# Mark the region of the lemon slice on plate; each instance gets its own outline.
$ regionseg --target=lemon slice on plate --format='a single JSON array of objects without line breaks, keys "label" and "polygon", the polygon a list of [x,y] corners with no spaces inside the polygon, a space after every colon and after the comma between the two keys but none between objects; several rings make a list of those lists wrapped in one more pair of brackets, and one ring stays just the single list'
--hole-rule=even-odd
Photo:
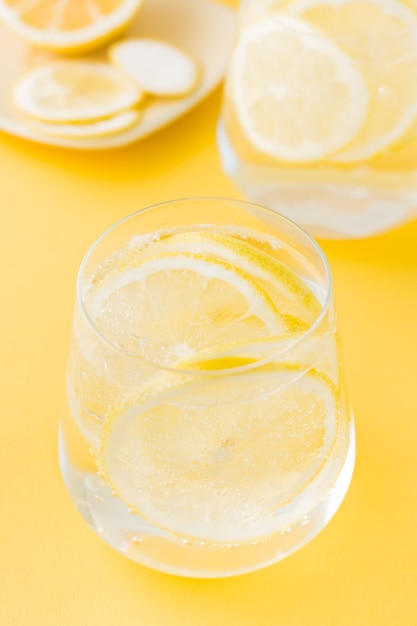
[{"label": "lemon slice on plate", "polygon": [[231,92],[240,124],[248,139],[258,151],[276,159],[293,162],[313,162],[324,158],[350,143],[360,131],[367,117],[369,96],[367,87],[353,60],[343,51],[313,27],[301,19],[290,16],[276,15],[273,20],[262,19],[244,29],[237,44],[231,67]]},{"label": "lemon slice on plate", "polygon": [[199,74],[199,66],[193,58],[177,47],[167,42],[154,39],[137,39],[125,39],[113,45],[109,51],[109,57],[112,62],[138,84],[145,92],[157,96],[168,97],[183,96],[188,94],[197,86]]},{"label": "lemon slice on plate", "polygon": [[336,42],[353,58],[367,84],[370,93],[369,114],[363,127],[348,147],[332,157],[335,161],[348,163],[364,160],[372,157],[397,140],[411,127],[417,117],[417,13],[403,3],[396,0],[339,0],[335,3],[330,0],[299,0],[292,6],[291,11],[319,29],[327,37]]},{"label": "lemon slice on plate", "polygon": [[[154,382],[145,393],[114,409],[105,426],[100,454],[100,466],[105,480],[127,506],[154,524],[176,535],[214,542],[239,542],[259,539],[277,530],[283,522],[276,510],[293,502],[298,494],[319,474],[330,453],[335,440],[339,413],[337,393],[333,385],[322,376],[312,372],[294,381],[292,368],[279,365],[269,370],[248,373],[235,384],[241,389],[259,390],[253,398],[219,407],[215,399],[223,393],[224,378],[181,385],[170,374]],[[269,377],[276,393],[261,394],[262,384],[268,384]],[[307,497],[303,506],[311,505]]]},{"label": "lemon slice on plate", "polygon": [[102,137],[116,133],[127,129],[140,121],[141,113],[136,110],[128,110],[107,118],[87,123],[50,123],[32,120],[30,123],[31,127],[37,132],[44,133],[56,136],[72,138],[79,138]]},{"label": "lemon slice on plate", "polygon": [[0,0],[0,17],[18,33],[31,43],[56,50],[76,52],[97,47],[123,30],[136,14],[142,4],[143,0],[91,0],[87,1],[73,0],[62,2],[50,0]]},{"label": "lemon slice on plate", "polygon": [[98,274],[91,283],[84,296],[87,312],[100,332],[108,339],[133,355],[142,356],[159,364],[170,365],[205,348],[240,340],[250,340],[287,333],[287,327],[269,296],[243,271],[224,261],[201,254],[171,252],[151,257],[129,265],[129,259],[122,256],[115,268],[101,278]]},{"label": "lemon slice on plate", "polygon": [[111,116],[135,105],[141,100],[143,94],[139,88],[113,68],[109,63],[84,61],[58,61],[45,64],[26,74],[15,86],[14,97],[17,106],[28,115],[47,122],[83,122]]}]

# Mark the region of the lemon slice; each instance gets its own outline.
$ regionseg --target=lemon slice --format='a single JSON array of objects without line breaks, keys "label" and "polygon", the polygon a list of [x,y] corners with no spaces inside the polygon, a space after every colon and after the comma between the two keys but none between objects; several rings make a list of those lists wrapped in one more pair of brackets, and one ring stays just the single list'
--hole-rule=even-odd
[{"label": "lemon slice", "polygon": [[271,20],[263,19],[243,29],[237,45],[231,68],[231,92],[240,124],[248,139],[258,151],[276,159],[293,162],[312,162],[322,159],[347,145],[360,131],[367,117],[369,96],[367,86],[351,58],[318,31],[303,20],[290,16],[277,15]]},{"label": "lemon slice", "polygon": [[87,312],[100,332],[108,339],[133,355],[142,356],[160,364],[170,364],[208,347],[240,340],[251,340],[287,332],[286,326],[268,295],[244,272],[229,263],[201,254],[171,252],[142,260],[135,266],[126,265],[126,259],[119,260],[119,266],[101,278],[97,274],[85,295]]},{"label": "lemon slice", "polygon": [[270,296],[283,317],[287,314],[288,325],[295,330],[297,324],[302,326],[302,321],[308,326],[314,321],[322,310],[322,306],[306,283],[283,263],[273,256],[254,245],[230,235],[222,233],[205,231],[188,232],[172,235],[162,240],[159,245],[169,250],[178,251],[185,251],[210,255],[225,260],[251,276]]},{"label": "lemon slice", "polygon": [[22,111],[28,115],[46,122],[83,122],[111,116],[135,105],[140,101],[143,95],[139,88],[113,68],[110,64],[83,60],[84,61],[56,61],[41,66],[26,74],[16,85],[14,93],[15,102]]},{"label": "lemon slice", "polygon": [[289,332],[288,334],[254,341],[240,341],[200,351],[186,361],[192,369],[209,370],[216,370],[227,369],[263,362],[272,358],[283,360],[287,365],[298,369],[300,373],[314,369],[329,378],[335,385],[339,385],[340,350],[337,337],[332,332],[307,334],[303,332]]},{"label": "lemon slice", "polygon": [[[106,423],[100,455],[103,477],[125,504],[157,526],[177,535],[213,542],[236,542],[257,540],[279,529],[283,522],[281,507],[302,506],[296,510],[301,516],[313,505],[307,496],[297,500],[297,496],[319,475],[331,451],[336,435],[339,410],[336,389],[323,377],[311,372],[295,381],[292,367],[277,365],[269,370],[248,373],[234,382],[226,377],[182,385],[169,375],[160,379],[143,394],[116,408]],[[227,384],[235,385],[237,398],[242,391],[244,399],[222,406],[217,403]],[[274,389],[274,393],[262,393],[264,387]],[[254,392],[253,398],[248,398],[248,388]]]},{"label": "lemon slice", "polygon": [[153,39],[128,39],[117,43],[110,48],[109,55],[112,62],[138,84],[145,92],[157,96],[180,96],[190,93],[197,85],[199,73],[198,63],[190,56],[175,46],[167,42]]},{"label": "lemon slice", "polygon": [[292,12],[300,16],[335,41],[353,58],[367,83],[370,94],[369,114],[363,128],[348,147],[334,156],[333,160],[346,163],[360,161],[372,157],[397,140],[412,126],[417,114],[417,94],[415,85],[417,80],[417,14],[403,3],[395,0],[339,0],[335,3],[330,0],[299,0],[292,7]]},{"label": "lemon slice", "polygon": [[106,136],[120,132],[138,123],[141,117],[141,113],[136,110],[128,110],[110,117],[88,123],[69,123],[65,124],[41,122],[32,120],[30,123],[31,127],[37,132],[42,133],[69,138],[85,138]]},{"label": "lemon slice", "polygon": [[0,0],[0,16],[18,33],[30,42],[37,45],[61,51],[77,51],[91,49],[100,45],[123,30],[141,7],[143,0],[91,0],[87,1],[69,0],[62,2],[55,0]]}]

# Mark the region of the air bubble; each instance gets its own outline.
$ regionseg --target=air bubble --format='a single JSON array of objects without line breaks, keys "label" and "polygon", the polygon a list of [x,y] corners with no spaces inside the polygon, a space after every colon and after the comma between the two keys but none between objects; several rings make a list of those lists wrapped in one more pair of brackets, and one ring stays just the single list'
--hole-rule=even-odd
[{"label": "air bubble", "polygon": [[184,545],[192,545],[192,542],[190,540],[186,539],[182,539],[181,542]]},{"label": "air bubble", "polygon": [[387,87],[383,86],[378,86],[376,92],[377,90],[378,97],[382,99],[389,97],[389,90]]},{"label": "air bubble", "polygon": [[132,543],[136,545],[140,545],[141,544],[143,540],[142,537],[138,536],[133,536],[131,539]]}]

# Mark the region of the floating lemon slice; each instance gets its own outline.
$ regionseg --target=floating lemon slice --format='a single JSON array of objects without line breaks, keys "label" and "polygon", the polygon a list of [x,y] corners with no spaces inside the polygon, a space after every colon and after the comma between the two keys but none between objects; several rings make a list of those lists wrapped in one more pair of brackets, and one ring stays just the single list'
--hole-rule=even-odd
[{"label": "floating lemon slice", "polygon": [[138,84],[145,92],[157,96],[180,96],[188,94],[198,85],[199,69],[197,62],[189,55],[170,43],[153,39],[138,39],[124,40],[113,45],[109,51],[109,56],[112,62]]},{"label": "floating lemon slice", "polygon": [[263,19],[243,29],[236,48],[231,68],[231,91],[239,121],[248,139],[258,151],[279,160],[295,162],[312,162],[322,159],[347,145],[360,131],[367,117],[369,96],[367,87],[353,60],[331,41],[323,37],[320,32],[301,19],[276,14],[272,20]]},{"label": "floating lemon slice", "polygon": [[[330,382],[318,374],[310,373],[294,381],[293,367],[277,365],[269,369],[248,373],[236,381],[222,377],[205,382],[180,383],[170,374],[154,382],[145,393],[114,409],[105,426],[100,456],[100,464],[104,478],[125,504],[157,526],[177,535],[213,542],[239,542],[259,539],[279,529],[282,522],[277,510],[295,501],[297,495],[313,481],[325,464],[335,440],[339,410],[336,390]],[[223,396],[228,384],[235,385],[236,397],[241,390],[245,399],[219,407],[217,399]],[[261,394],[265,386],[274,389],[276,393]],[[307,497],[302,505],[308,508],[312,504]],[[247,396],[248,388],[254,392],[252,399]]]},{"label": "floating lemon slice", "polygon": [[268,295],[246,274],[225,261],[218,260],[203,254],[181,253],[172,252],[141,260],[135,265],[126,265],[127,259],[119,258],[119,266],[101,278],[97,276],[84,296],[88,314],[101,333],[108,339],[133,355],[142,356],[159,364],[170,365],[205,348],[244,339],[248,341],[288,332],[286,326]]},{"label": "floating lemon slice", "polygon": [[28,115],[46,122],[82,122],[99,119],[116,114],[137,104],[141,99],[143,94],[139,88],[113,68],[110,64],[83,60],[84,61],[59,61],[46,64],[39,67],[24,76],[15,87],[14,96],[17,106]]},{"label": "floating lemon slice", "polygon": [[340,358],[338,340],[334,333],[319,333],[307,334],[303,332],[289,332],[288,334],[254,341],[240,341],[200,351],[187,361],[192,369],[211,370],[229,369],[238,366],[244,366],[264,362],[267,368],[267,362],[274,362],[278,359],[284,361],[287,365],[298,369],[301,374],[309,370],[314,369],[329,378],[335,385],[339,385],[339,364]]},{"label": "floating lemon slice", "polygon": [[65,124],[41,122],[32,120],[30,124],[33,129],[38,132],[57,136],[73,138],[79,138],[100,137],[114,134],[126,129],[139,122],[142,114],[136,110],[128,110],[110,117],[88,123],[69,123]]},{"label": "floating lemon slice", "polygon": [[87,1],[73,0],[62,2],[50,0],[0,0],[0,16],[16,31],[31,43],[41,46],[61,51],[79,51],[97,47],[123,30],[141,7],[143,0],[91,0]]},{"label": "floating lemon slice", "polygon": [[304,323],[307,327],[312,324],[323,308],[311,290],[301,278],[276,258],[257,247],[236,237],[227,234],[207,231],[196,231],[172,235],[162,240],[159,245],[169,250],[207,254],[226,261],[237,267],[252,277],[271,297],[282,316],[288,315],[288,325],[295,330]]},{"label": "floating lemon slice", "polygon": [[369,114],[363,127],[348,147],[334,156],[333,160],[346,163],[360,161],[372,157],[397,140],[411,127],[417,117],[417,14],[404,3],[393,0],[339,0],[335,3],[330,0],[299,0],[292,6],[291,11],[322,31],[328,37],[339,44],[354,60],[367,84],[370,94]]}]

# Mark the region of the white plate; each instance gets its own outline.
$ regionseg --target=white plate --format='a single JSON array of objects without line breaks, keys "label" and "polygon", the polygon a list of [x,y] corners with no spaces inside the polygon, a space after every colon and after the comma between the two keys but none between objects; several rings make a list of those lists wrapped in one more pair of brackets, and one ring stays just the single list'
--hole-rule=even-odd
[{"label": "white plate", "polygon": [[[30,69],[58,56],[31,47],[5,25],[0,23],[0,129],[17,136],[41,143],[79,149],[106,149],[123,146],[143,138],[162,128],[187,112],[211,92],[222,80],[233,41],[235,28],[235,12],[226,6],[206,0],[145,0],[143,7],[127,31],[126,36],[141,36],[161,38],[179,46],[198,60],[202,68],[202,80],[197,89],[187,97],[178,99],[155,99],[149,102],[140,121],[134,126],[120,133],[103,137],[83,139],[71,139],[51,136],[34,131],[27,120],[19,111],[13,102],[12,89],[17,80]],[[102,58],[106,54],[102,52],[91,56],[95,58]]]}]

